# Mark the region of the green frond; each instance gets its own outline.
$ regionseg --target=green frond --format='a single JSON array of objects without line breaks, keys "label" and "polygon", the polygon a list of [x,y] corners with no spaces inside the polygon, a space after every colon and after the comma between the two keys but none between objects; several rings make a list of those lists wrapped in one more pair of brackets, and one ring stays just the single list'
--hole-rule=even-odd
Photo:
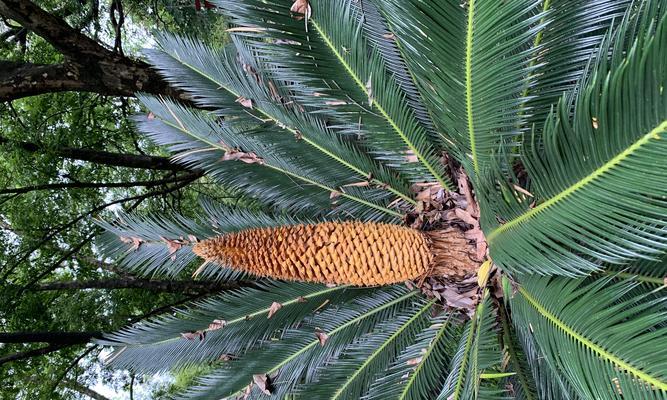
[{"label": "green frond", "polygon": [[580,280],[561,278],[527,277],[510,302],[515,326],[526,335],[530,335],[550,366],[561,376],[565,378],[577,394],[583,398],[626,399],[667,399],[667,329],[664,325],[665,317],[665,296],[658,299],[647,294],[626,296],[638,284],[627,281],[615,282],[608,277],[590,280]]},{"label": "green frond", "polygon": [[[177,215],[144,217],[122,214],[114,222],[96,221],[106,232],[97,239],[97,244],[105,256],[113,258],[120,267],[143,276],[153,276],[160,275],[173,277],[192,265],[196,258],[191,249],[196,240],[214,235],[212,229],[196,222]],[[221,280],[231,279],[239,274],[228,271],[224,276],[220,276]]]},{"label": "green frond", "polygon": [[[236,124],[243,122],[251,126],[263,125],[261,129],[269,129],[286,140],[298,141],[303,152],[320,152],[320,161],[311,166],[329,170],[331,162],[324,164],[322,160],[331,161],[357,174],[356,182],[368,180],[370,184],[388,190],[405,201],[412,202],[406,184],[370,157],[355,141],[343,137],[332,129],[317,109],[307,109],[291,94],[293,83],[273,79],[258,62],[256,53],[242,40],[234,40],[235,46],[229,46],[225,49],[214,49],[190,39],[163,35],[159,39],[162,51],[149,53],[154,62],[162,62],[166,59],[170,68],[162,70],[162,74],[192,95],[197,103],[204,107],[210,107],[217,104],[223,108],[212,112],[226,117],[233,116]],[[202,83],[193,87],[189,78],[199,83],[202,78],[207,84],[210,91],[201,90]],[[245,108],[237,102],[241,97],[252,103],[252,108]],[[220,102],[209,98],[217,94],[227,101]],[[215,65],[224,63],[224,71]],[[237,110],[230,112],[229,108],[234,106]]]},{"label": "green frond", "polygon": [[[359,296],[342,306],[329,307],[300,325],[298,329],[286,329],[280,337],[262,344],[261,348],[245,353],[239,361],[224,362],[212,373],[201,378],[198,384],[183,394],[183,398],[192,399],[233,397],[240,394],[253,380],[253,375],[267,375],[274,384],[273,396],[284,398],[287,394],[296,392],[300,383],[314,379],[319,368],[336,359],[352,340],[374,330],[380,323],[394,319],[406,307],[410,307],[418,292],[407,291],[404,287],[394,286],[373,290],[369,295]],[[254,397],[261,393],[257,387],[253,386],[250,393]],[[322,340],[316,335],[326,333],[326,340]]]},{"label": "green frond", "polygon": [[[377,158],[385,164],[398,169],[412,181],[437,180],[445,187],[449,187],[440,162],[429,142],[426,131],[415,115],[414,111],[406,100],[405,85],[398,84],[377,47],[369,44],[363,24],[363,10],[360,2],[322,0],[310,3],[313,11],[306,24],[289,17],[290,1],[268,3],[252,0],[239,2],[225,1],[215,2],[226,11],[233,23],[265,30],[262,35],[239,33],[247,41],[251,41],[252,45],[271,68],[267,68],[277,80],[291,81],[295,91],[303,94],[296,98],[306,104],[313,105],[334,119],[341,130],[362,137]],[[328,111],[335,106],[335,113]],[[337,21],[349,21],[343,25]],[[325,96],[333,96],[330,102]],[[411,162],[413,156],[419,161]],[[267,42],[267,34],[272,40]]]},{"label": "green frond", "polygon": [[[141,373],[152,373],[207,363],[218,363],[222,357],[235,358],[252,349],[259,348],[268,341],[280,336],[283,330],[295,328],[305,319],[320,311],[324,307],[337,307],[369,292],[364,289],[353,289],[342,286],[330,288],[319,285],[291,283],[265,282],[255,284],[256,288],[241,288],[189,304],[172,315],[166,315],[136,324],[108,336],[100,343],[114,347],[114,352],[107,357],[113,366]],[[281,304],[281,308],[268,318],[274,302]],[[189,332],[194,334],[194,338],[189,339],[182,336]]]},{"label": "green frond", "polygon": [[626,265],[621,265],[605,264],[601,273],[607,275],[611,276],[617,279],[629,280],[646,285],[653,288],[664,286],[667,275],[667,258],[663,256],[659,261],[644,260],[640,260],[634,263]]},{"label": "green frond", "polygon": [[[533,379],[531,370],[532,362],[529,362],[521,347],[516,331],[513,328],[511,318],[505,304],[500,304],[498,312],[498,317],[500,321],[501,337],[504,355],[504,361],[507,365],[507,370],[514,374],[507,378],[505,385],[508,389],[508,394],[517,400],[537,400],[541,398],[556,398],[552,397],[539,396],[537,385]],[[543,389],[540,393],[544,393]]]},{"label": "green frond", "polygon": [[[274,205],[282,204],[284,208],[297,210],[307,208],[325,210],[331,207],[330,197],[336,192],[342,201],[333,211],[354,214],[355,210],[366,211],[365,219],[376,219],[401,216],[398,212],[389,209],[375,200],[366,199],[364,195],[351,195],[346,187],[359,181],[347,171],[330,165],[327,169],[312,167],[323,163],[318,155],[303,149],[303,144],[293,137],[287,137],[263,128],[248,128],[244,123],[218,121],[201,111],[186,108],[172,101],[148,96],[141,96],[141,100],[154,114],[153,119],[147,119],[140,123],[139,128],[158,144],[166,146],[175,153],[174,158],[180,162],[203,169],[225,184],[233,180],[238,184],[231,187],[245,190],[258,198],[272,196]],[[239,184],[239,176],[231,176],[225,165],[230,164],[246,164],[257,176],[267,169],[273,179],[266,183],[273,185],[273,190],[266,187],[260,179],[253,178],[244,185]],[[248,154],[246,159],[224,161],[225,154],[241,151]],[[387,193],[382,200],[386,205],[394,199]],[[375,212],[368,215],[368,208]],[[352,203],[358,203],[352,207],[346,207]]]},{"label": "green frond", "polygon": [[360,399],[364,393],[373,394],[368,388],[372,382],[382,377],[390,363],[398,353],[415,339],[415,334],[428,322],[428,314],[432,308],[434,301],[415,300],[414,304],[401,310],[393,319],[382,323],[375,327],[373,331],[358,338],[345,347],[337,359],[320,367],[313,382],[300,389],[302,393],[306,394],[309,398],[337,400],[344,399]]},{"label": "green frond", "polygon": [[558,102],[564,93],[574,89],[585,73],[587,65],[596,60],[598,47],[602,44],[604,38],[623,18],[633,4],[642,2],[630,0],[596,0],[583,2],[576,0],[545,0],[542,4],[546,25],[535,38],[531,50],[534,60],[535,69],[531,73],[534,78],[532,84],[525,88],[524,96],[529,98],[521,111],[528,116],[526,122],[528,127],[535,123],[540,128],[551,110]]},{"label": "green frond", "polygon": [[[504,332],[509,332],[510,338],[505,341],[507,347],[517,342],[521,345],[520,351],[515,346],[516,352],[521,351],[526,365],[529,369],[531,374],[530,382],[528,377],[517,372],[516,380],[520,381],[519,383],[524,394],[532,394],[530,384],[534,383],[534,388],[537,392],[537,399],[552,399],[575,400],[580,398],[570,386],[566,379],[559,375],[549,359],[544,356],[541,349],[537,345],[533,336],[533,330],[532,325],[526,325],[516,324],[507,328],[505,320],[503,323],[503,328]],[[514,288],[506,277],[502,279],[503,285],[504,307],[509,307],[509,301],[514,295]],[[515,369],[521,368],[523,364],[520,360],[517,360],[518,365]],[[512,332],[516,333],[516,337],[513,337]],[[520,373],[525,373],[523,368]],[[512,315],[512,322],[515,322]],[[510,311],[505,308],[505,312]],[[523,381],[527,383],[521,383]]]},{"label": "green frond", "polygon": [[[573,105],[564,100],[546,122],[541,141],[526,139],[523,161],[532,183],[528,189],[535,198],[529,200],[509,197],[484,204],[483,227],[494,261],[510,271],[573,275],[597,269],[600,263],[625,264],[640,258],[654,258],[667,249],[667,202],[663,199],[667,185],[667,170],[663,156],[667,131],[667,66],[667,16],[663,16],[660,22],[644,36],[631,43],[626,56],[622,58],[625,29],[617,31],[612,60],[603,59],[589,79],[580,85]],[[608,49],[604,46],[600,51],[607,55]]]},{"label": "green frond", "polygon": [[457,351],[452,360],[450,369],[445,383],[437,399],[442,400],[457,400],[478,398],[491,399],[500,399],[503,395],[503,390],[499,388],[500,379],[493,377],[493,374],[499,372],[498,368],[502,360],[502,355],[498,340],[498,336],[495,330],[495,316],[488,293],[486,290],[483,299],[477,307],[473,316],[466,326],[459,343]]},{"label": "green frond", "polygon": [[381,400],[385,399],[416,400],[434,398],[440,390],[448,373],[448,367],[456,350],[456,339],[460,334],[460,320],[451,313],[443,313],[438,316],[430,318],[428,325],[417,334],[412,344],[405,349],[390,366],[383,377],[373,382],[364,400]]},{"label": "green frond", "polygon": [[472,0],[462,4],[458,1],[425,2],[417,0],[404,1],[393,0],[378,2],[395,34],[404,56],[419,85],[423,97],[443,138],[443,142],[465,167],[469,174],[478,175],[493,155],[504,147],[516,145],[511,142],[523,121],[518,111],[526,99],[521,97],[523,88],[530,85],[531,59],[532,55],[527,50],[542,27],[539,1],[523,0],[499,2],[491,0]]}]

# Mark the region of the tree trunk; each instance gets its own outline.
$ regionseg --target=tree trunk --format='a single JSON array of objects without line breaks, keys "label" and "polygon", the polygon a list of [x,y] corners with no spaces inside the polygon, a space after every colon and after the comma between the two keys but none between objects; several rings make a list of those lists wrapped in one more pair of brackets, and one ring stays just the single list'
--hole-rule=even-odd
[{"label": "tree trunk", "polygon": [[31,153],[50,151],[57,156],[73,160],[85,161],[103,165],[132,168],[177,171],[186,170],[182,166],[171,162],[169,158],[165,157],[145,155],[116,153],[90,149],[65,147],[50,149],[40,144],[29,142],[14,141],[0,136],[0,145],[5,144],[9,144]]},{"label": "tree trunk", "polygon": [[95,280],[70,281],[50,282],[35,285],[34,290],[39,291],[64,290],[99,289],[141,289],[160,292],[167,292],[182,293],[188,295],[193,294],[206,293],[221,290],[226,290],[239,287],[239,285],[209,281],[203,281],[181,280],[174,281],[170,280],[155,280],[141,279],[129,277]]},{"label": "tree trunk", "polygon": [[81,384],[74,380],[67,379],[63,381],[63,386],[69,389],[95,400],[110,400],[110,399],[95,391]]},{"label": "tree trunk", "polygon": [[160,94],[182,99],[187,97],[183,93],[171,88],[164,79],[146,63],[130,59],[108,49],[71,27],[62,19],[47,12],[29,0],[0,0],[0,15],[13,20],[45,39],[66,57],[63,64],[45,65],[37,65],[28,63],[4,62],[0,63],[0,101],[7,101],[45,93],[61,91],[85,91],[118,96],[132,96],[137,92]]},{"label": "tree trunk", "polygon": [[17,332],[1,333],[0,331],[0,343],[47,343],[51,345],[62,345],[66,346],[89,343],[93,338],[102,338],[102,332]]}]

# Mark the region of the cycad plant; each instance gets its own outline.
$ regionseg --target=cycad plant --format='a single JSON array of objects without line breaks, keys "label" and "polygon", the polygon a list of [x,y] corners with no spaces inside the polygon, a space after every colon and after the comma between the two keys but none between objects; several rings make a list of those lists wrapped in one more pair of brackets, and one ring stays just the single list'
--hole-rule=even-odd
[{"label": "cycad plant", "polygon": [[241,208],[203,200],[200,217],[127,215],[103,224],[109,231],[101,246],[134,273],[173,275],[188,273],[199,279],[226,280],[238,288],[191,303],[174,313],[149,320],[108,336],[104,342],[114,347],[108,362],[141,374],[195,367],[204,372],[182,398],[433,399],[667,399],[667,314],[665,292],[667,233],[667,13],[664,2],[645,0],[222,0],[212,1],[230,22],[230,44],[213,49],[186,37],[158,35],[158,46],[146,55],[166,79],[187,94],[185,101],[141,95],[148,114],[138,117],[138,129],[173,153],[174,160],[206,172],[206,179],[242,196]]}]

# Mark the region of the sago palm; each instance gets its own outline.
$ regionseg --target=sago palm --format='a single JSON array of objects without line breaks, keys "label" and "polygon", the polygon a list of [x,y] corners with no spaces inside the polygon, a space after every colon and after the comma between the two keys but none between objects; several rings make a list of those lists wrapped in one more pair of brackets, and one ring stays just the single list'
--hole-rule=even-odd
[{"label": "sago palm", "polygon": [[280,0],[211,0],[230,22],[230,44],[213,49],[186,37],[158,35],[158,46],[146,55],[167,80],[188,95],[186,101],[140,95],[149,112],[138,118],[138,129],[173,153],[174,160],[207,173],[206,179],[238,194],[246,208],[203,201],[200,217],[124,215],[104,224],[108,232],[101,246],[127,268],[142,274],[191,274],[198,279],[223,279],[238,287],[108,336],[104,343],[115,347],[108,359],[112,365],[145,374],[204,365],[203,374],[182,398],[432,399],[667,399],[667,313],[665,297],[667,226],[667,13],[661,0]]}]

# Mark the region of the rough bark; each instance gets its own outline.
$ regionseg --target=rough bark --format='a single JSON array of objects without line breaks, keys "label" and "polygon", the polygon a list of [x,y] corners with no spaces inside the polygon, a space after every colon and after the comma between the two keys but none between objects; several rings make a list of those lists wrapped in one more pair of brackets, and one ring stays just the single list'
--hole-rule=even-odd
[{"label": "rough bark", "polygon": [[42,37],[66,57],[63,64],[41,65],[3,61],[0,65],[0,101],[7,101],[44,93],[73,90],[94,92],[106,95],[132,96],[137,92],[160,94],[178,98],[185,98],[184,94],[170,87],[147,63],[131,59],[104,47],[95,41],[69,26],[64,20],[47,12],[29,0],[0,0],[0,15],[17,22],[27,29]]}]

